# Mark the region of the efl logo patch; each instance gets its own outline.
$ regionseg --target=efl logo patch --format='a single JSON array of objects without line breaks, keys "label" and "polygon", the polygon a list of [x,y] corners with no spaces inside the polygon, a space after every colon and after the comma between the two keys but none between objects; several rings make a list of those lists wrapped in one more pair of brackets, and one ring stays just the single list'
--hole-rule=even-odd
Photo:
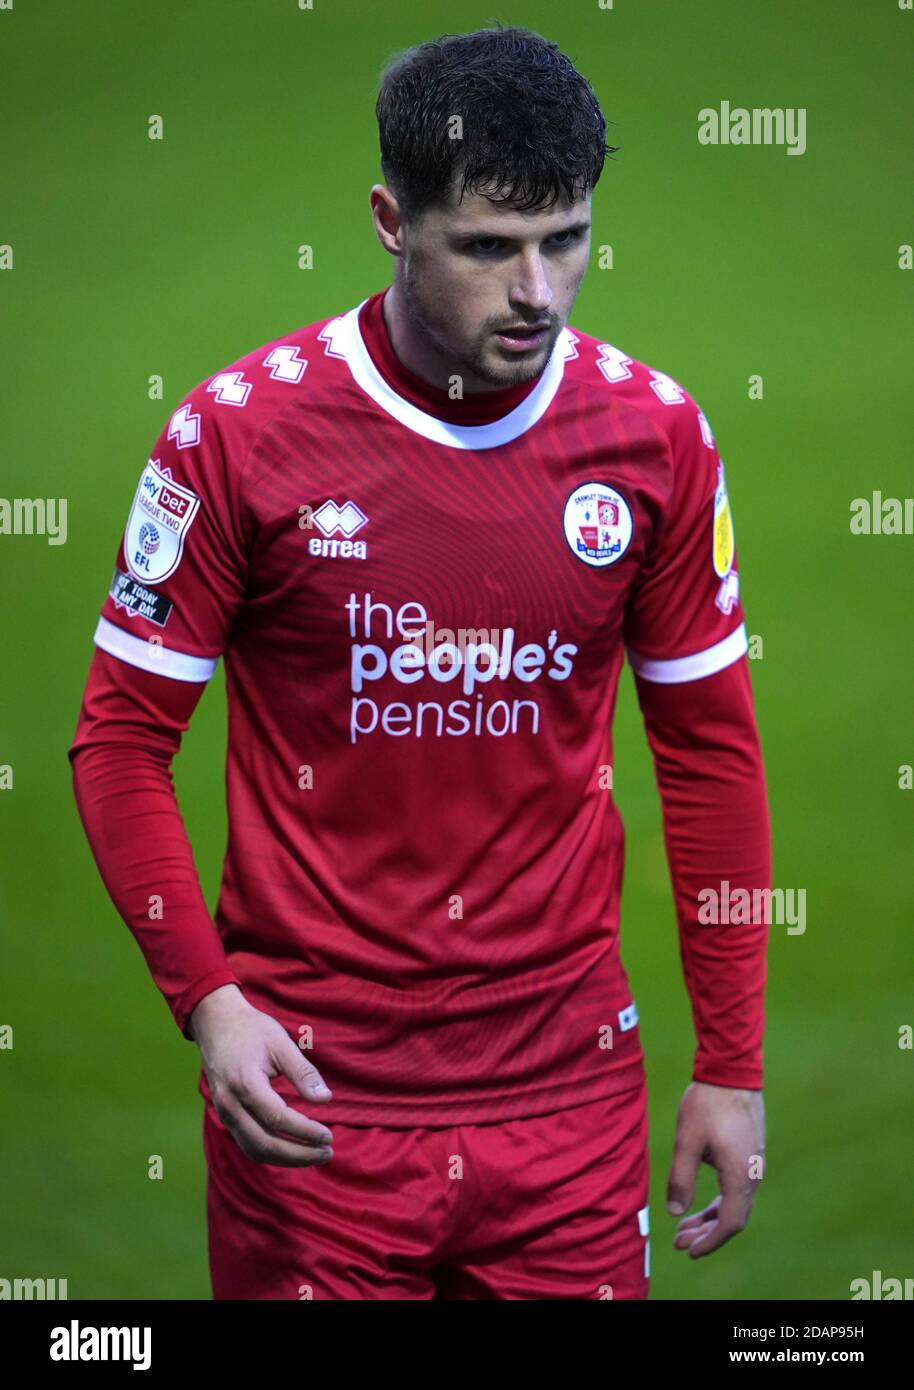
[{"label": "efl logo patch", "polygon": [[148,584],[162,583],[176,571],[182,556],[185,536],[199,508],[200,498],[187,488],[174,482],[169,469],[160,470],[158,460],[149,459],[141,478],[125,530],[124,547],[128,569],[135,578]]},{"label": "efl logo patch", "polygon": [[732,566],[735,552],[735,544],[731,511],[725,482],[723,462],[719,462],[717,485],[714,498],[713,533],[713,562],[715,573],[722,579],[726,578]]},{"label": "efl logo patch", "polygon": [[621,493],[606,484],[590,481],[575,489],[565,503],[563,522],[566,540],[577,557],[589,566],[602,567],[615,563],[624,554],[630,543],[633,532],[633,522],[631,510]]}]

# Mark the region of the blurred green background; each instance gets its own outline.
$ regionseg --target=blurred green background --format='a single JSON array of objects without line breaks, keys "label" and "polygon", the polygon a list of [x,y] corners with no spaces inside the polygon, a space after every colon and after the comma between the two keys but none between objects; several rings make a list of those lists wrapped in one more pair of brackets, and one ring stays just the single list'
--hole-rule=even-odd
[{"label": "blurred green background", "polygon": [[[391,52],[427,38],[503,20],[554,38],[595,86],[620,153],[608,163],[594,200],[594,260],[570,322],[681,380],[706,412],[727,465],[749,631],[765,641],[753,674],[773,815],[776,886],[807,890],[806,934],[772,927],[766,1039],[769,1165],[749,1229],[712,1257],[696,1262],[674,1249],[664,1193],[678,1099],[689,1078],[694,1039],[681,975],[653,772],[627,668],[617,717],[616,788],[629,835],[622,938],[647,1052],[651,1122],[652,1298],[845,1299],[855,1276],[914,1276],[913,1053],[898,1049],[898,1028],[914,1022],[911,957],[912,792],[898,789],[898,765],[913,761],[912,536],[851,536],[848,505],[855,496],[911,494],[913,272],[898,269],[898,246],[914,241],[911,169],[913,14],[884,2],[616,0],[616,5],[386,3],[198,0],[141,5],[52,1],[0,13],[3,180],[0,244],[13,245],[16,265],[0,275],[3,412],[0,495],[69,497],[69,541],[54,548],[37,536],[0,536],[2,675],[0,762],[13,765],[15,788],[0,792],[0,1022],[14,1025],[15,1048],[0,1054],[0,1277],[68,1277],[70,1297],[208,1298],[197,1047],[181,1039],[98,878],[75,811],[67,758],[96,621],[139,470],[168,413],[192,385],[265,341],[351,306],[389,282],[391,268],[370,227],[367,190],[379,176],[373,107],[378,69]],[[224,694],[221,674],[210,684],[176,765],[176,783],[209,902],[215,903],[225,833],[223,797]],[[779,147],[701,147],[697,111],[728,99],[733,106],[806,108],[808,151],[800,158]],[[146,1178],[148,1155],[165,1157],[165,1181]],[[164,401],[147,399],[148,377],[164,376]],[[297,269],[299,244],[314,246],[314,269]],[[146,138],[152,114],[164,116],[164,141]],[[615,269],[596,267],[599,245],[613,246]],[[749,400],[748,377],[763,375],[764,400]],[[698,1199],[717,1190],[704,1167]]]}]

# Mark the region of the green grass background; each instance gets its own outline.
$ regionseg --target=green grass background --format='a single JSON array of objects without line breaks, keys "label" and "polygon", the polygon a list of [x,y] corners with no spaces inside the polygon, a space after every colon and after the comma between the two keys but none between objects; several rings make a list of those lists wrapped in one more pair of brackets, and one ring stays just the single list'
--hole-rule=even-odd
[{"label": "green grass background", "polygon": [[[617,721],[616,785],[629,836],[622,937],[648,1058],[652,1173],[652,1298],[843,1299],[858,1275],[914,1275],[912,1053],[898,1050],[898,1027],[914,1021],[911,956],[912,793],[897,789],[897,767],[913,760],[912,537],[850,536],[849,500],[872,492],[911,494],[914,275],[897,268],[897,246],[914,240],[911,169],[913,16],[890,1],[617,0],[612,11],[593,3],[421,4],[275,0],[143,4],[18,2],[0,17],[3,160],[0,242],[14,246],[15,268],[0,275],[0,352],[3,364],[0,495],[69,497],[69,543],[51,548],[39,537],[0,537],[1,762],[14,766],[15,790],[0,793],[0,1021],[15,1026],[15,1048],[0,1055],[0,1277],[68,1277],[71,1297],[208,1298],[196,1047],[181,1039],[97,876],[74,809],[67,758],[96,619],[140,466],[170,410],[190,386],[264,341],[354,304],[389,281],[391,265],[371,233],[367,189],[379,177],[373,107],[377,69],[395,49],[501,18],[554,38],[593,82],[621,153],[608,164],[594,200],[594,243],[614,246],[615,270],[591,268],[570,321],[682,380],[706,411],[727,464],[749,629],[765,641],[753,673],[773,814],[776,885],[807,889],[806,935],[772,928],[766,1056],[770,1162],[749,1229],[709,1260],[674,1252],[664,1197],[677,1100],[689,1079],[693,1040],[681,973],[650,758],[626,670]],[[175,769],[178,790],[209,902],[215,901],[225,833],[222,782],[224,699],[221,675],[206,693]],[[697,110],[724,100],[750,107],[806,107],[808,151],[799,158],[778,147],[700,147]],[[165,1157],[165,1181],[147,1180],[148,1155]],[[146,139],[151,113],[165,116],[164,142]],[[146,398],[151,373],[164,375],[165,401]],[[297,270],[296,247],[314,246],[314,270]],[[764,401],[748,400],[747,378],[764,376]],[[717,1190],[705,1167],[698,1197]]]}]

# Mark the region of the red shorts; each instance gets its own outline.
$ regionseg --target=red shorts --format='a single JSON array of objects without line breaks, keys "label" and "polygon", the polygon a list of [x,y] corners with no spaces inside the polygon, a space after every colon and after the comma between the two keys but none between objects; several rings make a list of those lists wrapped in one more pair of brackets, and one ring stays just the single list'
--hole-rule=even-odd
[{"label": "red shorts", "polygon": [[204,1114],[210,1268],[215,1299],[646,1299],[649,1283],[647,1116],[645,1087],[641,1085],[620,1094],[544,1116],[485,1124],[406,1129],[332,1125],[334,1158],[327,1165],[293,1168],[261,1164],[247,1158],[208,1102]]}]

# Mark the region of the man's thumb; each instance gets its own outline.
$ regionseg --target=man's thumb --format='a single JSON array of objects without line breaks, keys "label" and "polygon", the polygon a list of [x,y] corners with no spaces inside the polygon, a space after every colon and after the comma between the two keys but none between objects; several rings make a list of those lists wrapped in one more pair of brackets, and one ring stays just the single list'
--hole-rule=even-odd
[{"label": "man's thumb", "polygon": [[306,1100],[328,1100],[332,1093],[315,1066],[305,1058],[289,1037],[286,1035],[281,1058],[283,1072],[293,1083]]}]

